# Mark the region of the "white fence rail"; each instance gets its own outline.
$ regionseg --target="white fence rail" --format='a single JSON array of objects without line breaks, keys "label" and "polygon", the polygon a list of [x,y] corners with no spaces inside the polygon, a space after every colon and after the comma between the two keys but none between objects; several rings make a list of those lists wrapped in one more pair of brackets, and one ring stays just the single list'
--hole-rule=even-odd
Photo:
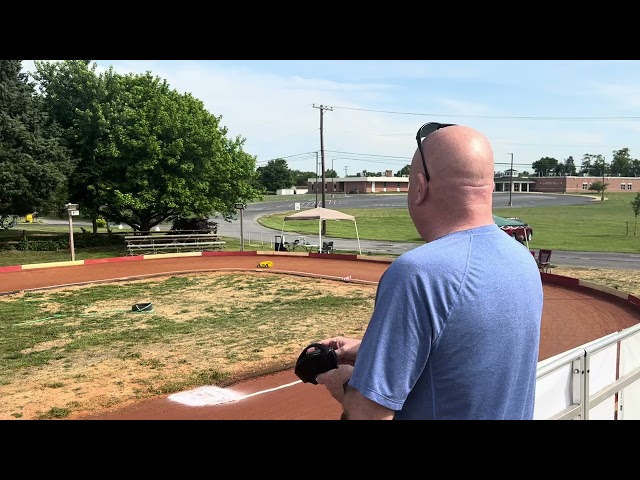
[{"label": "white fence rail", "polygon": [[538,366],[534,419],[561,420],[629,420],[640,419],[640,358],[640,324],[639,324],[589,343],[581,347],[540,362]]}]

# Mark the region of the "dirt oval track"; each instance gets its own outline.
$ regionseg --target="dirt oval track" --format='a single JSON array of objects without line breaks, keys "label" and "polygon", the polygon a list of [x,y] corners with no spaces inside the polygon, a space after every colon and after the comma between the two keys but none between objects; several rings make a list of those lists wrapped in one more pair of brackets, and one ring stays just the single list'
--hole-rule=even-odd
[{"label": "dirt oval track", "polygon": [[[204,256],[188,256],[146,259],[142,261],[109,261],[70,266],[57,266],[0,273],[0,293],[65,285],[111,281],[163,274],[228,270],[254,270],[260,260],[274,260],[274,267],[269,271],[287,274],[309,276],[349,277],[354,281],[377,282],[388,265],[386,261],[338,255],[257,255],[253,252],[236,252],[236,254]],[[149,399],[121,408],[89,417],[84,419],[189,420],[318,420],[339,419],[341,409],[324,387],[301,383],[291,370],[266,375],[236,384],[228,388],[239,399],[214,405],[190,406],[172,400],[167,396]],[[544,294],[545,299],[541,335],[540,361],[635,324],[640,321],[640,311],[623,301],[585,289],[574,289],[544,280],[555,276],[543,274]]]}]

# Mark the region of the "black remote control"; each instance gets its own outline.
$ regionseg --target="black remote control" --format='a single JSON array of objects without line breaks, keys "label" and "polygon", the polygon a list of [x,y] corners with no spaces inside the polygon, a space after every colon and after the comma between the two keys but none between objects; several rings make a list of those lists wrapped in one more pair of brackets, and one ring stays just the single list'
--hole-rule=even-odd
[{"label": "black remote control", "polygon": [[[305,348],[300,355],[297,361],[294,372],[304,383],[308,383],[317,384],[316,378],[319,374],[324,373],[332,369],[337,368],[337,355],[334,350],[324,345],[316,343],[312,343]],[[315,350],[307,352],[313,346]]]}]

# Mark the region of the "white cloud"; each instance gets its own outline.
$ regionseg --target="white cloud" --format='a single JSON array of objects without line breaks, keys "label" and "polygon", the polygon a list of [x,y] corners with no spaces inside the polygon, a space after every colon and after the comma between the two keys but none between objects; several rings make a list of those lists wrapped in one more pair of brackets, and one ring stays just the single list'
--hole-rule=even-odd
[{"label": "white cloud", "polygon": [[[173,89],[194,94],[213,115],[222,116],[221,124],[229,128],[229,135],[245,137],[245,151],[257,157],[260,165],[273,158],[293,156],[289,162],[290,168],[315,171],[315,152],[320,150],[320,111],[313,104],[335,107],[323,115],[323,132],[326,166],[333,160],[335,169],[342,173],[346,165],[349,172],[397,170],[409,162],[415,148],[415,132],[422,123],[432,120],[467,124],[485,133],[493,143],[496,163],[508,161],[510,152],[525,165],[545,156],[563,159],[571,155],[577,158],[588,152],[607,155],[615,148],[629,147],[634,155],[640,155],[640,143],[636,140],[640,122],[529,120],[510,118],[485,118],[492,116],[603,116],[630,115],[630,109],[640,105],[640,88],[635,88],[635,82],[640,83],[640,62],[488,61],[217,61],[110,61],[97,61],[100,72],[112,65],[118,73],[151,73],[167,81]],[[426,114],[442,114],[440,119]]]}]

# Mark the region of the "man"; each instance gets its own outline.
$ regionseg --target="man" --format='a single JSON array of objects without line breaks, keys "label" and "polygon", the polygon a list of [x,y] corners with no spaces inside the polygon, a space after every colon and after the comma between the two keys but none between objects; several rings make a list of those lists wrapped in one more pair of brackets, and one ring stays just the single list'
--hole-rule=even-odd
[{"label": "man", "polygon": [[535,259],[493,222],[492,199],[494,171],[493,151],[487,138],[470,127],[427,123],[417,132],[418,147],[412,159],[409,181],[408,210],[414,224],[425,244],[398,257],[384,273],[378,286],[374,311],[362,340],[335,337],[319,341],[337,350],[339,367],[317,377],[318,383],[324,385],[343,406],[345,419],[533,419],[543,297],[541,278]]}]

